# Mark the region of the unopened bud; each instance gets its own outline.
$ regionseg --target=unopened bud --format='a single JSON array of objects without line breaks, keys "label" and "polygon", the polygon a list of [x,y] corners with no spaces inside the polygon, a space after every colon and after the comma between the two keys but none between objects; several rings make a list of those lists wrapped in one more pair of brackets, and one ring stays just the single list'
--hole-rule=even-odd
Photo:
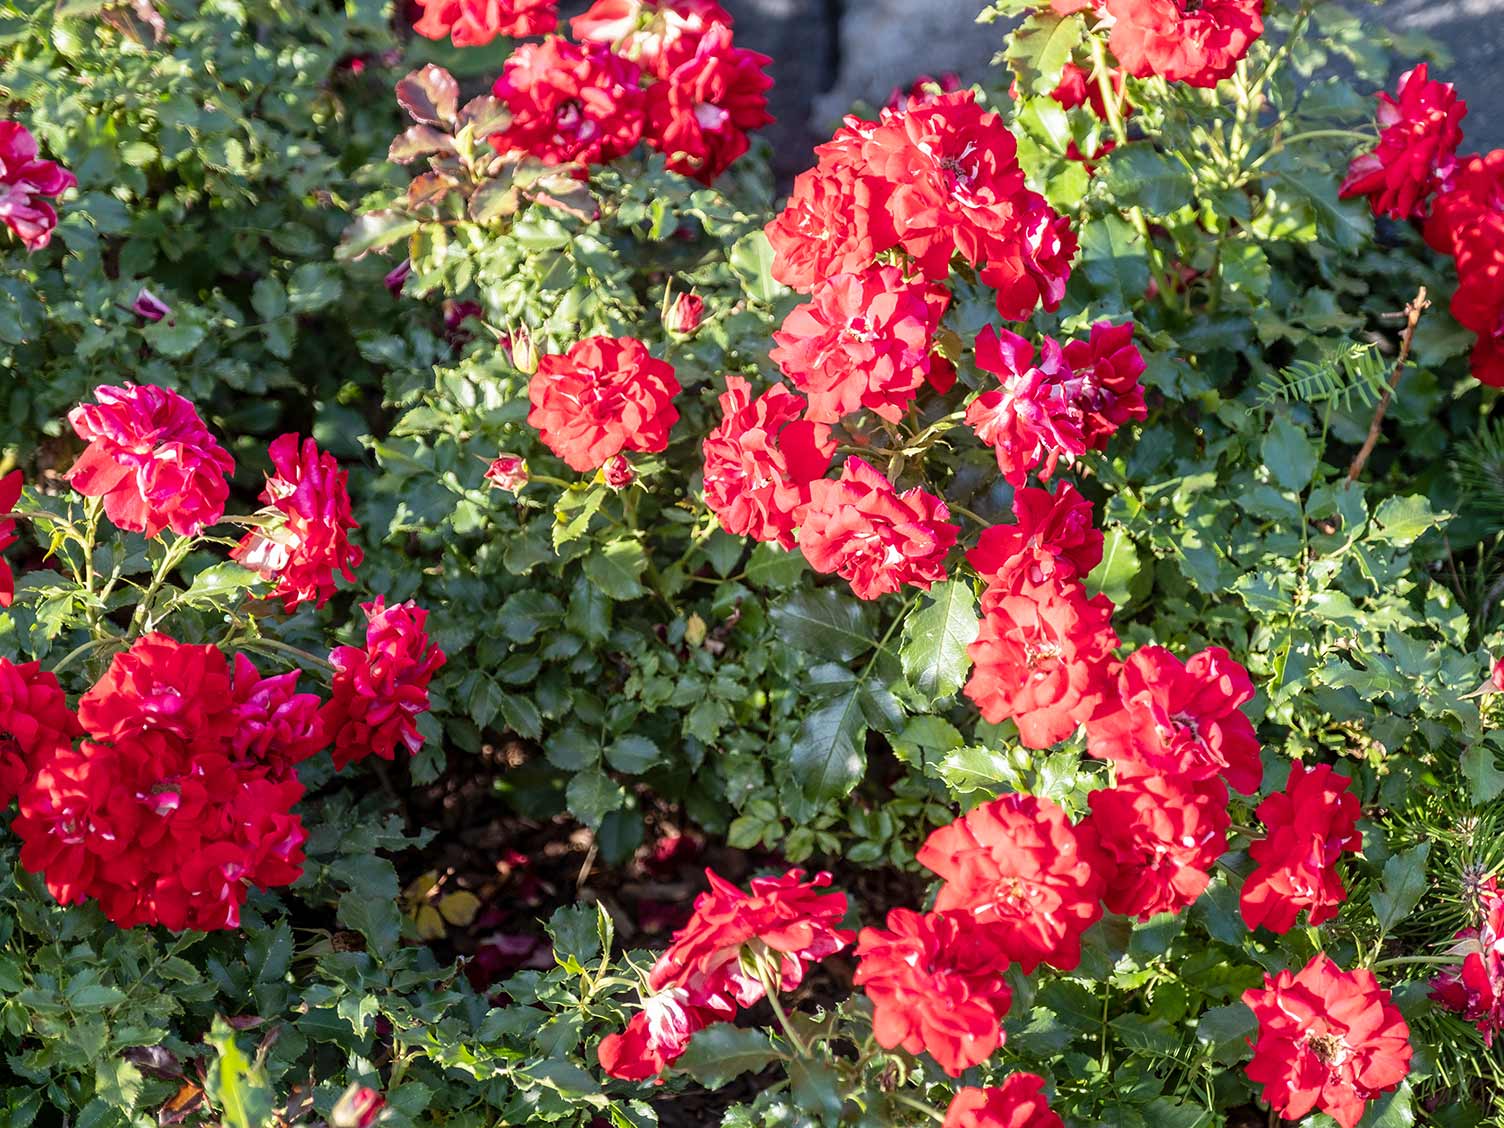
[{"label": "unopened bud", "polygon": [[377,1090],[364,1086],[352,1085],[341,1097],[332,1111],[330,1118],[331,1128],[374,1128],[386,1103],[384,1096]]},{"label": "unopened bud", "polygon": [[528,329],[524,326],[516,330],[511,336],[510,352],[513,366],[520,372],[530,376],[538,370],[538,353]]},{"label": "unopened bud", "polygon": [[632,485],[636,478],[636,473],[631,464],[625,456],[618,454],[609,459],[602,469],[604,481],[611,488],[615,490],[622,490]]},{"label": "unopened bud", "polygon": [[529,481],[528,467],[524,459],[516,455],[503,453],[493,460],[485,473],[484,478],[495,488],[512,493],[518,493]]},{"label": "unopened bud", "polygon": [[664,311],[662,321],[665,330],[672,336],[687,337],[693,334],[701,324],[704,314],[704,301],[699,297],[691,293],[681,293],[674,298]]},{"label": "unopened bud", "polygon": [[131,307],[134,314],[150,322],[158,322],[171,313],[171,307],[146,288],[142,287],[139,291]]}]

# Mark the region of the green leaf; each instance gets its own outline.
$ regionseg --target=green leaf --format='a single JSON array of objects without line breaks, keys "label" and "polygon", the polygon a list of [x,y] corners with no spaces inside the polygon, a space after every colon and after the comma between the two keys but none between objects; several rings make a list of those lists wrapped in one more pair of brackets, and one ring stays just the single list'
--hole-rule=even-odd
[{"label": "green leaf", "polygon": [[785,290],[772,276],[774,253],[766,234],[760,229],[748,234],[736,242],[729,253],[727,260],[731,268],[740,279],[746,292],[754,300],[765,305],[775,301]]},{"label": "green leaf", "polygon": [[122,1058],[103,1058],[95,1064],[95,1096],[115,1107],[130,1112],[134,1110],[139,1099],[144,1082],[141,1071],[132,1063]]},{"label": "green leaf", "polygon": [[1261,445],[1261,455],[1276,483],[1286,489],[1299,493],[1310,483],[1317,463],[1317,455],[1304,430],[1282,416],[1278,416],[1271,423]]},{"label": "green leaf", "polygon": [[1381,1096],[1368,1110],[1363,1123],[1366,1128],[1411,1128],[1416,1122],[1412,1090],[1408,1080],[1403,1082],[1394,1090]]},{"label": "green leaf", "polygon": [[1131,585],[1142,567],[1133,541],[1123,526],[1114,526],[1105,533],[1102,560],[1086,579],[1088,595],[1104,594],[1117,606],[1123,606],[1132,600]]},{"label": "green leaf", "polygon": [[207,334],[205,328],[199,323],[180,317],[175,319],[168,318],[146,325],[142,330],[142,335],[153,351],[166,358],[177,359],[189,355],[203,342]]},{"label": "green leaf", "polygon": [[577,773],[571,780],[566,790],[566,801],[571,812],[586,826],[593,830],[597,829],[607,814],[622,807],[626,798],[625,793],[621,786],[604,773],[594,768]]},{"label": "green leaf", "polygon": [[1423,842],[1403,853],[1391,856],[1384,864],[1382,887],[1371,892],[1370,899],[1382,930],[1386,933],[1410,914],[1419,903],[1426,890],[1426,864],[1431,844]]},{"label": "green leaf", "polygon": [[1480,741],[1469,746],[1462,754],[1461,763],[1463,773],[1469,782],[1473,806],[1480,806],[1491,802],[1504,792],[1504,771],[1499,768],[1494,748]]},{"label": "green leaf", "polygon": [[208,567],[197,574],[188,589],[176,599],[178,604],[209,609],[226,609],[234,603],[238,595],[259,581],[259,574],[234,562],[227,561]]},{"label": "green leaf", "polygon": [[869,605],[856,600],[849,592],[831,587],[795,593],[775,604],[769,611],[782,642],[815,655],[846,662],[872,648],[876,643],[873,632],[873,613]]},{"label": "green leaf", "polygon": [[676,1067],[687,1072],[706,1089],[719,1089],[743,1073],[761,1071],[779,1058],[766,1032],[758,1029],[740,1028],[727,1023],[717,1023],[695,1034],[685,1052],[675,1063]]},{"label": "green leaf", "polygon": [[1447,518],[1451,514],[1432,512],[1430,499],[1423,495],[1387,497],[1375,510],[1367,538],[1394,544],[1399,547],[1407,547],[1427,531]]},{"label": "green leaf", "polygon": [[585,575],[611,600],[621,601],[634,599],[646,594],[640,579],[649,564],[641,544],[633,540],[618,540],[604,546],[601,551],[587,558],[584,565]]},{"label": "green leaf", "polygon": [[1197,1021],[1196,1032],[1197,1041],[1207,1048],[1213,1060],[1224,1065],[1239,1061],[1248,1056],[1249,1050],[1246,1040],[1257,1031],[1257,1022],[1251,1010],[1246,1004],[1239,1002],[1234,1004],[1212,1008],[1204,1012]]},{"label": "green leaf", "polygon": [[419,224],[416,219],[396,211],[383,209],[363,214],[346,229],[334,253],[335,260],[342,262],[356,260],[373,251],[379,251],[411,235],[418,230]]},{"label": "green leaf", "polygon": [[969,582],[956,580],[937,584],[931,589],[927,606],[909,615],[904,625],[900,656],[905,676],[915,691],[932,702],[954,696],[964,683],[971,664],[966,648],[977,638],[979,623],[975,608],[975,595]]},{"label": "green leaf", "polygon": [[343,287],[339,274],[327,264],[314,262],[301,264],[293,273],[287,285],[287,295],[289,307],[295,313],[312,312],[326,307],[338,298]]},{"label": "green leaf", "polygon": [[866,767],[864,742],[866,729],[861,702],[862,695],[859,686],[846,691],[810,713],[805,719],[795,739],[790,758],[790,771],[807,799],[814,801],[836,800],[845,797],[863,777]]},{"label": "green leaf", "polygon": [[630,774],[640,774],[659,761],[662,754],[657,745],[649,738],[639,735],[626,735],[619,738],[605,750],[606,759],[615,770]]},{"label": "green leaf", "polygon": [[206,1041],[217,1051],[217,1059],[205,1078],[206,1093],[213,1105],[221,1110],[225,1128],[264,1128],[271,1123],[274,1103],[273,1092],[264,1070],[248,1061],[236,1042],[234,1031],[217,1015]]},{"label": "green leaf", "polygon": [[1101,173],[1104,185],[1118,203],[1127,206],[1137,204],[1153,216],[1165,216],[1187,204],[1193,197],[1193,180],[1182,161],[1151,146],[1129,145],[1117,147],[1106,159]]},{"label": "green leaf", "polygon": [[944,756],[939,767],[939,776],[954,795],[965,796],[979,791],[993,797],[1005,790],[1010,782],[1016,780],[1018,773],[1013,770],[1004,754],[982,746],[968,746],[953,750]]},{"label": "green leaf", "polygon": [[1021,89],[1028,93],[1047,95],[1059,84],[1066,63],[1083,37],[1085,29],[1084,21],[1076,14],[1063,17],[1049,11],[1040,11],[1029,16],[1012,32],[1004,56],[1015,76]]}]

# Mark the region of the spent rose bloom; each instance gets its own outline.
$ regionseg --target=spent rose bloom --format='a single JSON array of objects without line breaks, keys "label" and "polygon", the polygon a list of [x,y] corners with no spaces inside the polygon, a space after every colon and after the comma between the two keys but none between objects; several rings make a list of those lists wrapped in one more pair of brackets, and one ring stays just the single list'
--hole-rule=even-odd
[{"label": "spent rose bloom", "polygon": [[672,401],[681,389],[670,364],[653,357],[639,339],[592,336],[573,345],[567,353],[543,355],[528,387],[531,406],[528,420],[551,451],[577,472],[592,472],[621,451],[660,452],[667,448],[669,433],[680,416]]},{"label": "spent rose bloom", "polygon": [[16,664],[0,656],[0,810],[4,809],[19,792],[36,764],[44,761],[57,751],[71,748],[72,741],[83,732],[54,674],[42,670],[38,662]]},{"label": "spent rose bloom", "polygon": [[77,435],[89,444],[65,476],[75,490],[87,497],[103,497],[105,515],[119,528],[156,537],[165,527],[182,536],[194,535],[221,519],[230,490],[225,477],[234,471],[234,462],[211,435],[191,403],[176,392],[153,385],[126,385],[122,387],[102,386],[95,390],[96,404],[79,404],[67,417]]},{"label": "spent rose bloom", "polygon": [[709,185],[749,149],[748,133],[774,121],[767,111],[767,92],[773,81],[764,70],[772,61],[769,56],[734,46],[730,27],[715,23],[700,37],[694,53],[648,88],[646,108],[646,141],[668,158],[667,168]]},{"label": "spent rose bloom", "polygon": [[325,725],[334,736],[333,759],[337,769],[372,754],[391,761],[399,744],[414,755],[424,743],[415,719],[429,708],[428,682],[445,661],[445,653],[431,642],[426,632],[427,613],[410,601],[388,607],[380,596],[361,607],[368,618],[365,647],[341,646],[332,651],[329,659],[334,668],[331,699],[326,707]]},{"label": "spent rose bloom", "polygon": [[1112,602],[1103,594],[1088,598],[1080,580],[1055,572],[1033,583],[1022,570],[1013,572],[1007,583],[990,585],[982,600],[983,616],[976,639],[966,649],[975,666],[963,690],[990,724],[1012,719],[1017,725],[1020,743],[1029,748],[1047,748],[1063,740],[1102,709],[1113,688],[1111,653],[1119,641],[1111,626]]},{"label": "spent rose bloom", "polygon": [[1480,924],[1458,931],[1450,952],[1460,958],[1459,964],[1446,968],[1431,981],[1431,997],[1440,1006],[1475,1024],[1488,1046],[1492,1047],[1496,1035],[1504,1030],[1504,895],[1496,878],[1490,877],[1477,883],[1475,899]]},{"label": "spent rose bloom", "polygon": [[1004,577],[1022,569],[1028,581],[1041,584],[1050,575],[1085,578],[1101,562],[1105,536],[1093,525],[1093,506],[1069,481],[1060,480],[1051,491],[1024,486],[1014,491],[1013,506],[1017,523],[984,528],[975,547],[966,554],[968,562],[988,584],[1005,583]]},{"label": "spent rose bloom", "polygon": [[275,585],[273,595],[282,599],[286,613],[307,602],[320,609],[335,592],[335,572],[354,583],[354,569],[363,561],[363,550],[349,542],[349,532],[360,527],[354,520],[347,487],[348,473],[340,469],[332,454],[320,452],[313,437],[300,442],[295,434],[284,434],[270,445],[269,456],[273,469],[260,496],[270,522],[251,529],[230,556]]},{"label": "spent rose bloom", "polygon": [[808,967],[851,944],[853,934],[837,927],[848,909],[845,894],[822,892],[830,883],[830,874],[820,873],[806,883],[803,870],[794,869],[780,877],[755,878],[745,892],[707,869],[710,890],[698,896],[690,919],[650,970],[643,1011],[633,1017],[624,1033],[608,1035],[600,1044],[598,1058],[611,1076],[639,1080],[653,1076],[684,1052],[693,1033],[707,1024],[733,1018],[738,1009],[752,1006],[766,995],[763,976],[753,969],[759,966],[779,992],[797,989]]},{"label": "spent rose bloom", "polygon": [[1242,997],[1258,1020],[1258,1032],[1247,1076],[1262,1089],[1262,1099],[1286,1120],[1300,1120],[1316,1108],[1327,1113],[1343,1128],[1356,1128],[1370,1102],[1397,1086],[1408,1075],[1412,1053],[1408,1024],[1370,970],[1345,971],[1320,952],[1299,973],[1283,970],[1276,977],[1266,974],[1263,988],[1246,991]]},{"label": "spent rose bloom", "polygon": [[1109,48],[1128,75],[1138,78],[1158,76],[1169,82],[1184,82],[1194,87],[1210,88],[1233,74],[1236,66],[1263,32],[1262,0],[1209,0],[1195,5],[1176,0],[1105,0],[1105,10],[1112,19]]},{"label": "spent rose bloom", "polygon": [[1357,797],[1349,790],[1352,781],[1323,764],[1310,767],[1296,761],[1284,791],[1271,794],[1259,804],[1256,814],[1267,830],[1264,837],[1250,846],[1249,854],[1258,865],[1245,881],[1240,902],[1243,919],[1251,930],[1261,925],[1281,935],[1294,927],[1301,909],[1309,910],[1308,923],[1313,927],[1335,917],[1347,894],[1335,865],[1343,854],[1360,852],[1363,838],[1356,825],[1362,811]]},{"label": "spent rose bloom", "polygon": [[[13,512],[17,507],[24,484],[22,471],[16,470],[0,479],[0,514]],[[14,577],[8,566],[0,558],[0,609],[12,606],[14,594]],[[17,542],[16,528],[18,523],[13,519],[0,519],[0,554]]]},{"label": "spent rose bloom", "polygon": [[1147,646],[1137,649],[1125,662],[1119,675],[1120,707],[1100,714],[1088,723],[1088,750],[1091,755],[1123,765],[1134,765],[1148,771],[1200,780],[1220,775],[1236,790],[1246,794],[1257,792],[1262,776],[1261,748],[1251,722],[1239,709],[1255,695],[1247,671],[1221,647],[1208,647],[1183,664],[1163,647]]},{"label": "spent rose bloom", "polygon": [[704,500],[727,533],[780,544],[785,550],[795,547],[795,529],[810,498],[810,484],[824,477],[835,449],[829,426],[805,419],[805,400],[782,385],[776,385],[753,400],[749,383],[740,376],[726,376],[726,391],[718,398],[724,418],[704,441]]},{"label": "spent rose bloom", "polygon": [[734,26],[733,17],[715,0],[597,0],[589,9],[569,22],[576,40],[600,43],[637,62],[646,72],[659,78],[665,78],[677,67],[694,56],[701,38],[717,27],[729,29]]},{"label": "spent rose bloom", "polygon": [[808,419],[831,424],[864,408],[893,423],[898,421],[930,374],[934,336],[950,299],[944,287],[905,279],[899,268],[887,266],[855,274],[838,274],[816,285],[809,302],[793,308],[773,337],[776,346],[769,355],[809,399]]},{"label": "spent rose bloom", "polygon": [[866,928],[860,931],[856,953],[859,961],[853,982],[864,990],[873,1007],[873,1032],[878,1044],[888,1049],[900,1047],[914,1055],[926,1051],[953,1077],[989,1058],[1005,1038],[1000,1024],[1011,1002],[1011,992],[1001,974],[1009,963],[992,927],[977,924],[972,917],[962,912],[923,914],[897,907],[888,913],[886,929]]},{"label": "spent rose bloom", "polygon": [[1068,462],[1088,449],[1084,431],[1085,417],[1071,390],[1072,373],[1066,362],[1061,344],[1051,338],[1044,338],[1037,363],[1032,345],[1019,335],[989,327],[977,339],[975,347],[977,367],[1001,377],[1001,386],[981,394],[968,405],[964,419],[982,441],[994,446],[999,469],[1010,485],[1021,486],[1031,471],[1043,464],[1042,476],[1049,477],[1063,456]]},{"label": "spent rose bloom", "polygon": [[1220,779],[1192,781],[1178,777],[1149,774],[1120,778],[1116,786],[1090,792],[1091,821],[1111,868],[1104,902],[1109,911],[1146,920],[1159,913],[1178,913],[1190,905],[1207,888],[1213,866],[1227,850],[1226,832],[1230,823],[1227,791]]},{"label": "spent rose bloom", "polygon": [[525,44],[510,55],[492,93],[506,104],[511,116],[508,126],[489,138],[498,154],[531,156],[546,165],[577,163],[587,165],[607,162],[630,152],[642,137],[645,118],[644,94],[639,85],[640,73],[636,65],[598,44],[577,45],[556,36],[537,44]]},{"label": "spent rose bloom", "polygon": [[1008,1076],[1001,1086],[985,1088],[966,1087],[956,1091],[940,1128],[1065,1128],[1061,1117],[1049,1108],[1044,1092],[1044,1081],[1040,1076],[1026,1073],[1015,1073]]},{"label": "spent rose bloom", "polygon": [[859,599],[874,599],[910,584],[924,590],[945,578],[945,558],[956,541],[960,527],[946,520],[950,513],[941,499],[917,487],[899,493],[883,475],[855,455],[845,461],[839,480],[821,479],[810,484],[810,501],[803,513],[796,543],[815,572],[838,575],[847,580]]},{"label": "spent rose bloom", "polygon": [[500,35],[513,38],[548,34],[557,24],[556,0],[415,0],[424,10],[422,17],[413,25],[415,31],[429,39],[451,38],[456,47],[484,46]]},{"label": "spent rose bloom", "polygon": [[921,75],[913,81],[907,89],[895,85],[888,97],[883,108],[897,112],[910,110],[932,103],[942,96],[962,89],[963,84],[958,74],[948,72],[938,77],[926,74]]},{"label": "spent rose bloom", "polygon": [[1379,92],[1377,120],[1381,130],[1377,147],[1354,158],[1339,189],[1340,197],[1368,196],[1374,214],[1403,220],[1425,215],[1430,197],[1449,180],[1456,165],[1456,151],[1463,138],[1461,123],[1468,109],[1451,84],[1428,79],[1428,64],[1422,63],[1401,76],[1395,94]]},{"label": "spent rose bloom", "polygon": [[1029,975],[1042,962],[1067,972],[1079,965],[1081,935],[1101,917],[1107,866],[1089,826],[1075,826],[1060,806],[1049,799],[1010,793],[976,808],[953,823],[932,832],[915,858],[944,881],[935,903],[936,912],[959,911],[969,914],[980,924],[998,926],[994,933],[1007,957]]},{"label": "spent rose bloom", "polygon": [[43,197],[56,197],[76,184],[75,177],[57,163],[39,158],[36,141],[31,132],[17,122],[0,121],[0,221],[11,230],[30,253],[48,246],[57,221],[56,209]]}]

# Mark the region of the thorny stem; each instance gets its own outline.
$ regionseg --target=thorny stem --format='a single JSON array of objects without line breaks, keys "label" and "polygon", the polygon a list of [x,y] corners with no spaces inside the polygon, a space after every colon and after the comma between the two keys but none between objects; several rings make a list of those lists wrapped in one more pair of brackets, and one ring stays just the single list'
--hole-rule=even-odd
[{"label": "thorny stem", "polygon": [[289,657],[330,674],[335,671],[335,666],[329,661],[302,649],[274,639],[264,637],[245,640],[242,644],[245,649],[262,650],[273,656]]},{"label": "thorny stem", "polygon": [[1373,964],[1371,970],[1377,970],[1389,967],[1405,965],[1424,965],[1451,964],[1459,962],[1458,957],[1454,956],[1402,956],[1381,960]]},{"label": "thorny stem", "polygon": [[773,976],[774,972],[767,962],[768,953],[764,952],[754,957],[758,977],[764,988],[766,998],[785,1036],[800,1057],[810,1057],[809,1048],[794,1030],[789,1018],[778,997],[779,983],[774,981]]},{"label": "thorny stem", "polygon": [[148,618],[148,613],[154,598],[170,574],[182,563],[197,541],[197,537],[182,537],[166,549],[163,560],[156,570],[137,607],[130,624],[129,633],[135,635],[138,627],[151,625]]},{"label": "thorny stem", "polygon": [[1347,484],[1351,485],[1361,474],[1380,437],[1382,425],[1390,401],[1409,359],[1414,334],[1421,315],[1430,304],[1425,286],[1420,286],[1415,297],[1406,307],[1407,323],[1402,333],[1399,355],[1386,389],[1376,406],[1365,441],[1350,466],[1347,476]]},{"label": "thorny stem", "polygon": [[1374,143],[1374,137],[1370,134],[1349,130],[1330,129],[1308,131],[1278,139],[1266,152],[1262,154],[1248,166],[1248,171],[1253,172],[1284,149],[1295,143],[1309,140],[1342,138],[1369,144]]}]

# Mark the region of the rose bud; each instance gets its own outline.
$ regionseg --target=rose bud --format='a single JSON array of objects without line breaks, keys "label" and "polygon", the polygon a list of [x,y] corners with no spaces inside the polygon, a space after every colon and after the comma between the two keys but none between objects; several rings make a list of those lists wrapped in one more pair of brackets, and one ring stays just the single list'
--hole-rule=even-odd
[{"label": "rose bud", "polygon": [[518,493],[529,481],[529,472],[525,460],[519,456],[503,453],[493,460],[485,473],[484,478],[492,487],[511,493]]},{"label": "rose bud", "polygon": [[385,275],[383,284],[393,297],[400,297],[405,283],[412,270],[410,259],[405,259],[401,264]]},{"label": "rose bud", "polygon": [[1504,658],[1500,658],[1495,661],[1491,674],[1491,685],[1493,690],[1497,692],[1504,692]]},{"label": "rose bud", "polygon": [[150,322],[158,322],[171,313],[171,307],[145,287],[141,287],[131,307],[131,311],[138,316]]},{"label": "rose bud", "polygon": [[533,375],[538,369],[538,353],[528,330],[524,325],[511,335],[510,351],[512,363],[517,370],[525,375]]},{"label": "rose bud", "polygon": [[622,455],[618,454],[608,459],[602,469],[604,480],[609,487],[615,490],[622,490],[632,485],[636,478],[636,473],[628,459]]},{"label": "rose bud", "polygon": [[352,1085],[342,1096],[332,1111],[330,1119],[331,1128],[372,1128],[378,1121],[386,1102],[384,1096],[376,1090],[365,1086]]},{"label": "rose bud", "polygon": [[670,303],[664,311],[662,319],[663,326],[670,335],[678,337],[688,337],[696,331],[702,322],[704,313],[704,301],[699,297],[691,293],[681,293]]}]

